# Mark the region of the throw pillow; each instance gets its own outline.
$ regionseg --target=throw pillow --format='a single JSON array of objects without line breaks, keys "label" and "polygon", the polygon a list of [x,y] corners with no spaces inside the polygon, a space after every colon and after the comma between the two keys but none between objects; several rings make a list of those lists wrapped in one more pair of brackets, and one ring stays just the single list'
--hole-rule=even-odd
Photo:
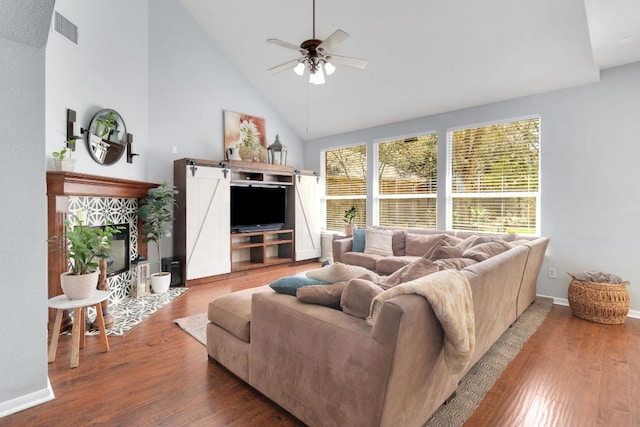
[{"label": "throw pillow", "polygon": [[306,277],[317,280],[319,280],[330,283],[334,283],[343,281],[347,281],[361,276],[365,274],[371,273],[371,271],[363,267],[335,262],[333,264],[306,272]]},{"label": "throw pillow", "polygon": [[474,260],[480,262],[511,249],[512,245],[510,243],[499,240],[490,241],[472,246],[472,247],[464,251],[463,256],[465,258],[469,258]]},{"label": "throw pillow", "polygon": [[337,282],[339,283],[324,285],[314,285],[302,287],[297,290],[297,298],[302,302],[321,305],[336,309],[340,309],[340,303],[342,294],[347,282]]},{"label": "throw pillow", "polygon": [[368,318],[371,302],[374,297],[383,292],[383,288],[368,280],[362,279],[353,279],[347,283],[343,290],[341,298],[340,304],[344,313],[350,315],[364,319]]},{"label": "throw pillow", "polygon": [[364,253],[369,254],[375,254],[383,256],[393,256],[392,243],[392,231],[370,228],[366,229],[365,246]]},{"label": "throw pillow", "polygon": [[355,229],[353,232],[352,251],[355,252],[364,252],[365,248],[365,234],[366,230],[364,229]]},{"label": "throw pillow", "polygon": [[276,280],[269,285],[272,289],[278,293],[296,296],[297,289],[305,286],[316,285],[320,285],[322,284],[327,285],[328,283],[324,281],[312,279],[312,278],[301,276],[288,276]]}]

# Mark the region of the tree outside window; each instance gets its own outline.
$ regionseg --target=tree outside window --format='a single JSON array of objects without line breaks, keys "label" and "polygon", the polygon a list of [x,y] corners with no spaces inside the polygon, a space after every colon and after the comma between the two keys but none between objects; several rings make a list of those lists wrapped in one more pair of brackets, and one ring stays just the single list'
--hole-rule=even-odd
[{"label": "tree outside window", "polygon": [[437,161],[437,134],[430,134],[412,138],[387,141],[378,144],[378,207],[379,225],[386,226],[416,228],[436,228]]},{"label": "tree outside window", "polygon": [[354,206],[357,212],[354,223],[359,228],[366,228],[366,198],[367,184],[366,145],[361,145],[350,147],[324,151],[325,169],[324,173],[325,183],[325,230],[344,232],[344,212]]},{"label": "tree outside window", "polygon": [[451,178],[450,187],[451,206],[448,229],[527,234],[538,234],[540,118],[533,118],[486,126],[457,130],[449,133]]}]

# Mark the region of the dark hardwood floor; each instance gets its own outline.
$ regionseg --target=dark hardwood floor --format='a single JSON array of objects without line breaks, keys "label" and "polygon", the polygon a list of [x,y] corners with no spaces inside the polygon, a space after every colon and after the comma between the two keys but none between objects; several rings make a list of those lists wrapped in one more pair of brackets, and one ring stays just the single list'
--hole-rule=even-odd
[{"label": "dark hardwood floor", "polygon": [[[196,286],[143,322],[123,337],[110,337],[110,352],[101,354],[98,337],[87,337],[85,349],[81,350],[79,368],[69,369],[71,336],[61,336],[56,361],[49,365],[49,377],[56,396],[55,400],[0,419],[0,426],[60,426],[64,425],[159,426],[301,426],[297,420],[220,366],[207,360],[207,349],[173,323],[174,319],[206,311],[209,300],[229,292],[268,283],[276,278],[315,266],[308,264],[294,267],[283,266],[259,272],[247,272],[215,283]],[[625,326],[606,326],[573,318],[568,307],[555,306],[543,324],[501,376],[465,426],[640,426],[640,319],[627,319]]]}]

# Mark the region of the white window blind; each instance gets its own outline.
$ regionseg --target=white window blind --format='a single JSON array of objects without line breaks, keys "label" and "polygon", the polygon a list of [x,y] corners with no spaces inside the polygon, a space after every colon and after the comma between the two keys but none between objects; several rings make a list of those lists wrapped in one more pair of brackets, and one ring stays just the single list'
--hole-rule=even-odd
[{"label": "white window blind", "polygon": [[437,134],[430,134],[412,138],[387,141],[378,144],[378,209],[379,225],[415,228],[436,228],[437,162]]},{"label": "white window blind", "polygon": [[324,229],[335,231],[344,231],[344,212],[354,206],[358,209],[354,224],[361,228],[366,226],[367,161],[366,145],[360,145],[351,147],[324,151],[324,157],[325,169],[324,173],[325,185],[325,195],[324,200],[326,224]]},{"label": "white window blind", "polygon": [[494,232],[508,232],[522,234],[538,234],[540,121],[539,117],[511,122],[458,130],[449,133],[451,178],[450,183],[450,229]]}]

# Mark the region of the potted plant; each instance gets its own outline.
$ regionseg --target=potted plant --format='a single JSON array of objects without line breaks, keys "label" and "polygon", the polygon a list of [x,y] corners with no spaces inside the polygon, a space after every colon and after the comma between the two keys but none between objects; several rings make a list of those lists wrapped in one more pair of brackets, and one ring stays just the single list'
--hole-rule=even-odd
[{"label": "potted plant", "polygon": [[[84,214],[71,214],[72,221],[65,219],[64,224],[66,241],[62,243],[65,248],[70,267],[69,271],[61,274],[61,285],[63,293],[70,299],[84,299],[90,297],[97,286],[99,273],[98,268],[100,259],[109,259],[113,237],[122,227],[108,225],[103,228],[99,227],[94,228],[87,226]],[[49,240],[57,240],[57,236]]]},{"label": "potted plant", "polygon": [[349,237],[353,235],[354,224],[353,223],[357,214],[357,210],[355,206],[351,206],[348,210],[345,210],[343,219],[345,223],[345,234]]},{"label": "potted plant", "polygon": [[163,237],[170,237],[171,235],[173,212],[172,208],[175,203],[175,194],[178,193],[173,185],[165,182],[157,187],[149,189],[146,197],[142,202],[143,204],[139,207],[138,214],[143,223],[142,228],[142,232],[145,242],[155,242],[157,248],[159,272],[151,275],[151,287],[155,293],[163,293],[167,291],[170,285],[172,275],[168,272],[163,272],[161,265],[161,241]]},{"label": "potted plant", "polygon": [[63,143],[63,147],[60,151],[56,151],[52,152],[52,156],[54,159],[55,170],[59,171],[74,171],[75,159],[70,157],[74,151],[70,148],[75,146],[76,139],[70,139]]}]

